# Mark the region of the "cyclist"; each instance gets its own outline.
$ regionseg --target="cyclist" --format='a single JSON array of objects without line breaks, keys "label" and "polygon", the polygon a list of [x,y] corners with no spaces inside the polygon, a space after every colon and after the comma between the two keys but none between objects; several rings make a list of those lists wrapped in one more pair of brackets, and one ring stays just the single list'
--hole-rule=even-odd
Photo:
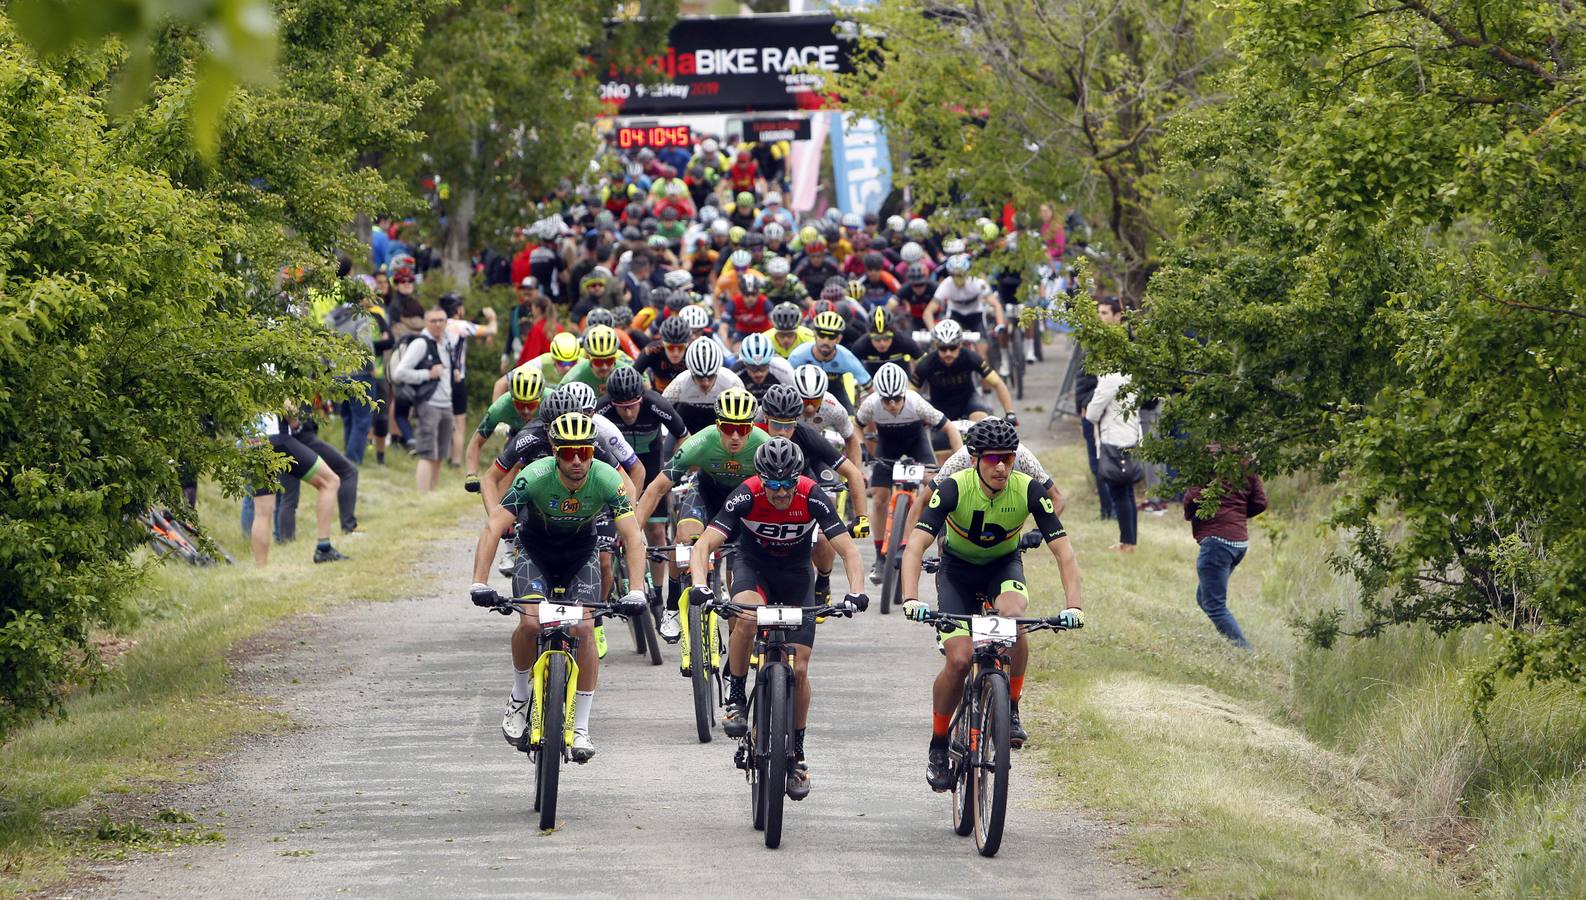
[{"label": "cyclist", "polygon": [[904,322],[909,330],[928,330],[924,319],[925,311],[933,299],[936,286],[931,279],[929,268],[922,264],[912,264],[904,272],[903,283],[898,296],[900,314],[905,315]]},{"label": "cyclist", "polygon": [[825,371],[813,364],[806,364],[795,369],[794,386],[800,397],[802,405],[801,420],[822,434],[828,427],[842,439],[844,455],[857,466],[861,459],[860,431],[856,429],[847,409],[828,390],[829,382]]},{"label": "cyclist", "polygon": [[805,255],[794,268],[792,275],[804,285],[807,294],[814,295],[819,293],[830,278],[841,277],[840,269],[827,252],[828,247],[824,238],[817,237],[804,242]]},{"label": "cyclist", "polygon": [[[973,466],[973,459],[967,447],[961,447],[941,463],[934,477],[921,488],[921,496],[910,512],[909,529],[917,520],[934,491],[954,475]],[[1014,471],[1028,475],[1053,501],[1055,514],[1061,515],[1066,505],[1066,500],[1035,454],[1028,447],[1021,444],[1017,449],[1014,464]]]},{"label": "cyclist", "polygon": [[817,315],[813,321],[815,340],[793,350],[788,359],[789,363],[796,368],[811,364],[821,369],[828,377],[837,379],[835,397],[847,413],[853,413],[854,406],[843,383],[843,375],[852,376],[856,387],[862,388],[870,383],[871,375],[849,349],[840,344],[846,325],[840,313],[829,310]]},{"label": "cyclist", "polygon": [[944,312],[964,330],[978,332],[980,336],[978,343],[979,352],[983,357],[988,353],[991,321],[985,315],[986,310],[990,309],[996,327],[999,331],[1006,326],[1001,304],[994,301],[994,289],[982,278],[970,276],[970,257],[966,254],[960,253],[949,257],[943,268],[949,275],[939,283],[931,303],[927,305],[924,316],[927,327],[933,327]]},{"label": "cyclist", "polygon": [[722,295],[724,329],[735,346],[748,335],[762,332],[771,326],[770,312],[774,304],[764,293],[765,277],[753,270],[742,273],[738,280],[738,289]]},{"label": "cyclist", "polygon": [[[714,518],[726,496],[752,473],[754,451],[770,438],[752,424],[757,412],[757,404],[752,394],[739,387],[722,391],[715,404],[716,422],[696,432],[680,445],[667,465],[649,484],[637,504],[640,520],[649,520],[676,482],[691,471],[699,471],[695,487],[682,499],[673,538],[674,544],[687,544],[695,540],[708,522]],[[682,631],[677,610],[682,584],[674,563],[670,579],[666,611],[659,626],[662,637],[675,642]]]},{"label": "cyclist", "polygon": [[[910,536],[902,561],[900,590],[907,616],[922,621],[929,607],[917,598],[925,550],[939,537],[945,539],[936,580],[939,610],[956,614],[981,614],[974,604],[978,592],[992,598],[999,616],[1017,617],[1025,614],[1029,600],[1018,546],[1024,522],[1031,516],[1058,565],[1067,606],[1062,614],[1068,628],[1082,627],[1080,575],[1073,550],[1049,497],[1028,476],[1012,470],[1019,434],[1010,424],[998,419],[985,419],[972,426],[965,439],[975,465],[950,477],[934,495]],[[970,665],[972,649],[968,634],[960,629],[944,638],[945,663],[934,684],[932,730],[928,756],[927,781],[934,791],[943,792],[952,786],[948,760],[948,728]],[[1010,657],[1010,744],[1021,747],[1027,736],[1020,722],[1018,706],[1028,659],[1028,644],[1022,633]]]},{"label": "cyclist", "polygon": [[[500,604],[499,595],[486,583],[499,540],[512,530],[520,553],[512,581],[512,595],[532,601],[548,599],[557,587],[564,588],[566,602],[584,605],[599,599],[601,576],[597,554],[596,521],[608,513],[625,542],[632,547],[642,546],[642,537],[629,495],[615,469],[594,459],[595,426],[590,417],[574,412],[564,414],[551,423],[550,440],[556,456],[537,460],[517,476],[501,505],[493,510],[481,532],[474,559],[474,583],[469,591],[475,604],[488,607]],[[538,614],[532,607],[522,612],[511,640],[514,676],[502,728],[504,738],[515,746],[521,739],[527,723],[530,694],[528,679],[537,658]],[[596,753],[588,730],[600,658],[593,637],[592,618],[587,611],[584,623],[578,626],[578,674],[574,706],[574,740],[569,752],[576,763],[587,763]],[[634,553],[627,558],[631,584],[643,585],[643,554]],[[646,598],[636,589],[621,599],[623,607],[642,609]]]},{"label": "cyclist", "polygon": [[757,400],[762,399],[766,391],[774,385],[792,383],[794,369],[791,364],[775,352],[771,339],[762,333],[753,333],[744,337],[739,347],[738,360],[730,369],[738,376],[746,389],[756,396]]},{"label": "cyclist", "polygon": [[763,333],[771,338],[774,351],[786,360],[796,348],[814,340],[814,332],[802,324],[803,314],[801,307],[789,302],[783,302],[774,307],[771,314],[772,328]]},{"label": "cyclist", "polygon": [[665,391],[672,382],[687,371],[684,357],[692,336],[687,323],[675,315],[660,323],[658,339],[648,344],[635,359],[634,366],[641,374],[648,374],[656,391]]},{"label": "cyclist", "polygon": [[585,355],[562,379],[562,384],[583,383],[593,388],[597,396],[605,390],[606,382],[618,367],[630,367],[634,360],[620,349],[618,334],[614,328],[605,324],[590,326],[584,335],[583,350]]},{"label": "cyclist", "polygon": [[480,479],[478,473],[481,450],[487,439],[493,435],[498,425],[505,422],[514,433],[526,423],[533,420],[539,409],[543,390],[543,377],[540,371],[531,368],[512,371],[510,375],[510,392],[491,404],[466,449],[464,487],[469,492],[480,492]]},{"label": "cyclist", "polygon": [[494,509],[509,487],[513,476],[521,469],[552,452],[548,434],[550,423],[567,412],[580,412],[591,417],[595,431],[595,446],[598,459],[616,468],[631,496],[636,493],[635,484],[643,484],[646,476],[643,465],[620,431],[602,415],[591,415],[594,405],[593,390],[579,382],[559,388],[543,400],[538,420],[526,424],[499,453],[493,467],[482,477],[481,488],[488,509]]},{"label": "cyclist", "polygon": [[[841,553],[850,585],[861,584],[862,560],[829,498],[804,472],[804,456],[791,441],[775,437],[759,447],[754,456],[755,473],[730,494],[692,550],[690,602],[710,602],[714,597],[706,585],[712,552],[735,538],[738,551],[732,563],[732,602],[744,605],[814,605],[810,536],[816,529]],[[801,628],[788,635],[788,642],[804,648],[790,657],[796,680],[794,748],[798,766],[788,774],[786,789],[790,799],[802,800],[811,788],[803,744],[812,691],[807,677],[816,626],[807,616]],[[737,739],[747,733],[745,684],[755,627],[733,627],[730,633],[726,704],[722,722],[726,736]],[[843,599],[860,612],[868,607],[868,597],[862,593],[848,593]]]},{"label": "cyclist", "polygon": [[531,368],[537,368],[541,373],[544,388],[556,388],[582,357],[582,348],[577,337],[569,332],[560,332],[553,337],[548,351],[523,363],[497,380],[493,388],[493,400],[497,400],[509,391],[511,376],[516,372]]},{"label": "cyclist", "polygon": [[870,477],[871,517],[874,523],[873,542],[876,553],[876,563],[871,575],[872,581],[879,584],[883,561],[882,546],[889,530],[886,526],[893,474],[892,464],[905,457],[912,457],[917,463],[926,464],[934,460],[930,430],[943,431],[949,444],[955,451],[961,446],[960,436],[951,420],[909,388],[906,374],[897,364],[887,363],[879,369],[874,380],[876,390],[861,405],[855,418],[862,429],[874,426],[876,434],[875,460]]},{"label": "cyclist", "polygon": [[916,389],[927,387],[933,405],[955,420],[962,419],[978,420],[990,415],[991,410],[977,395],[974,378],[977,374],[996,393],[1010,423],[1018,425],[1013,410],[1013,399],[1006,385],[978,352],[963,346],[963,330],[956,321],[945,320],[936,324],[932,331],[936,351],[926,355],[915,364],[910,382]]},{"label": "cyclist", "polygon": [[886,308],[877,308],[868,316],[869,332],[852,346],[852,353],[873,376],[884,364],[893,363],[906,371],[912,361],[921,358],[923,352],[910,335],[899,331],[899,317]]},{"label": "cyclist", "polygon": [[734,373],[723,368],[724,355],[719,344],[707,337],[695,339],[689,346],[684,357],[690,377],[673,379],[662,395],[676,407],[689,431],[697,433],[709,427],[714,416],[717,399],[727,390],[744,388],[742,383]]},{"label": "cyclist", "polygon": [[764,289],[767,296],[774,305],[789,303],[801,307],[808,298],[808,293],[803,283],[790,275],[791,265],[785,257],[778,257],[767,260],[766,267],[768,282]]},{"label": "cyclist", "polygon": [[[662,470],[663,429],[680,442],[689,436],[680,416],[672,405],[659,394],[645,387],[642,376],[633,368],[620,368],[613,372],[606,385],[607,396],[596,408],[596,414],[610,420],[634,448],[647,479],[639,488],[643,488]],[[657,513],[641,523],[645,527],[647,540],[652,546],[666,543],[665,526],[668,510],[663,507]],[[658,585],[662,580],[659,563],[652,565],[652,573]]]}]

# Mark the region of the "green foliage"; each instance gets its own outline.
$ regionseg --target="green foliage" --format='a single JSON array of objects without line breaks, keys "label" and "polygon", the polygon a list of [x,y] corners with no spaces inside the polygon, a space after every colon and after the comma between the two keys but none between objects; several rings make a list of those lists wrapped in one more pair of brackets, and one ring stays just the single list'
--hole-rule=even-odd
[{"label": "green foliage", "polygon": [[1343,487],[1332,521],[1351,537],[1336,565],[1360,586],[1360,607],[1347,632],[1371,636],[1398,622],[1420,622],[1444,632],[1478,622],[1498,625],[1493,652],[1470,683],[1479,701],[1494,698],[1499,674],[1580,682],[1586,670],[1586,507],[1578,496],[1586,477],[1586,283],[1586,241],[1575,199],[1586,189],[1586,93],[1575,62],[1586,49],[1586,14],[1574,6],[1411,2],[1373,7],[1358,0],[1283,5],[1232,2],[1236,62],[1219,85],[1228,100],[1175,123],[1167,172],[1186,225],[1150,285],[1147,309],[1132,319],[1133,341],[1080,308],[1073,317],[1097,364],[1129,372],[1142,397],[1165,396],[1163,425],[1186,438],[1154,447],[1196,483],[1211,479],[1219,463],[1201,450],[1210,442],[1239,447],[1270,473],[1312,468]]}]

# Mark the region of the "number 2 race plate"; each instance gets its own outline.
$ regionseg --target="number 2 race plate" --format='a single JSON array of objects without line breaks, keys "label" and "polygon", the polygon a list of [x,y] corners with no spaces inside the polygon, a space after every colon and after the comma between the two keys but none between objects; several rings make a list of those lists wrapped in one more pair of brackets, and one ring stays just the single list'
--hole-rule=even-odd
[{"label": "number 2 race plate", "polygon": [[1010,643],[1016,640],[1017,636],[1016,624],[1012,619],[994,616],[976,616],[971,619],[971,633],[973,643],[977,645],[993,643]]}]

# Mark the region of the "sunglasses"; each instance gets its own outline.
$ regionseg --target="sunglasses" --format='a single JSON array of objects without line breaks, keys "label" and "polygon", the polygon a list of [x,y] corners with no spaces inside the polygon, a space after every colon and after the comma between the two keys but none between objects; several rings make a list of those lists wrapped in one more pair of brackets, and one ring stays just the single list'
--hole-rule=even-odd
[{"label": "sunglasses", "polygon": [[593,457],[594,451],[593,445],[578,445],[576,446],[566,446],[558,447],[556,451],[557,457],[564,461],[588,461]]},{"label": "sunglasses", "polygon": [[945,355],[950,355],[958,353],[961,348],[959,345],[953,344],[955,345],[945,345],[938,348],[939,352]]},{"label": "sunglasses", "polygon": [[609,368],[615,365],[617,361],[615,357],[590,357],[590,365],[595,368]]},{"label": "sunglasses", "polygon": [[536,413],[540,406],[540,401],[533,401],[531,402],[515,402],[514,405],[518,412],[526,417],[531,417]]},{"label": "sunglasses", "polygon": [[802,402],[803,408],[808,411],[820,409],[823,404],[823,398],[817,398],[813,399],[807,399]]},{"label": "sunglasses", "polygon": [[994,466],[999,465],[1004,465],[1012,466],[1016,458],[1016,452],[986,452],[979,455],[979,459]]},{"label": "sunglasses", "polygon": [[795,419],[788,419],[768,418],[767,421],[768,426],[776,428],[795,428],[799,421]]},{"label": "sunglasses", "polygon": [[735,423],[717,422],[718,431],[722,436],[743,437],[747,437],[753,427],[750,423]]},{"label": "sunglasses", "polygon": [[826,332],[816,332],[816,336],[817,340],[828,341],[836,341],[840,339],[842,333]]},{"label": "sunglasses", "polygon": [[900,406],[905,402],[907,396],[898,396],[896,397],[882,397],[881,402],[886,405],[891,406],[897,405]]},{"label": "sunglasses", "polygon": [[797,478],[778,480],[770,479],[762,477],[762,485],[769,491],[788,491],[794,489],[797,484]]},{"label": "sunglasses", "polygon": [[681,344],[667,343],[663,346],[668,350],[686,351],[688,344]]}]

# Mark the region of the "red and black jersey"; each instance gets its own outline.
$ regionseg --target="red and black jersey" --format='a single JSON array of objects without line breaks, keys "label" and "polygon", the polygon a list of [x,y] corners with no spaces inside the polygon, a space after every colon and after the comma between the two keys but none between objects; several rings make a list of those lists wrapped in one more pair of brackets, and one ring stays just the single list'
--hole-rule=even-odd
[{"label": "red and black jersey", "polygon": [[756,474],[746,480],[730,494],[708,527],[716,529],[728,539],[737,538],[740,551],[756,558],[784,561],[793,559],[808,563],[813,545],[812,533],[817,527],[830,539],[844,532],[845,528],[829,496],[809,477],[800,476],[788,509],[778,509],[770,502],[760,477]]}]

